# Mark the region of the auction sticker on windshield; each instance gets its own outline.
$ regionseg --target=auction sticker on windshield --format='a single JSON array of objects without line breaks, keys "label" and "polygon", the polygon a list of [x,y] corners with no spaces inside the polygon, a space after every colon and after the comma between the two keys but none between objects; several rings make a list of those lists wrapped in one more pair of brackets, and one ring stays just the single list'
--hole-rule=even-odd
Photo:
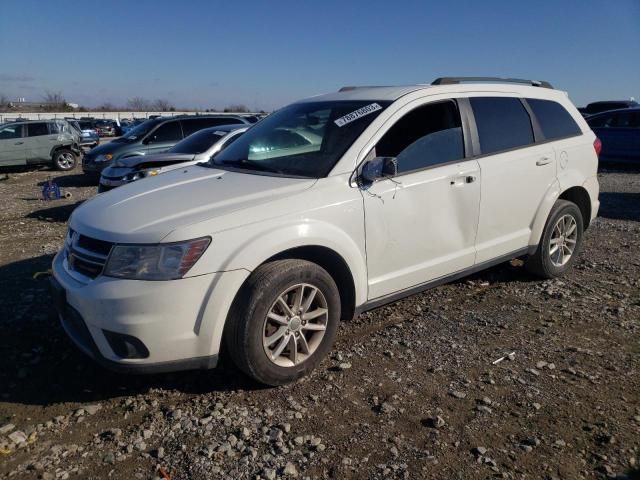
[{"label": "auction sticker on windshield", "polygon": [[334,121],[337,126],[341,127],[373,112],[380,110],[382,107],[376,103],[372,103],[339,118]]}]

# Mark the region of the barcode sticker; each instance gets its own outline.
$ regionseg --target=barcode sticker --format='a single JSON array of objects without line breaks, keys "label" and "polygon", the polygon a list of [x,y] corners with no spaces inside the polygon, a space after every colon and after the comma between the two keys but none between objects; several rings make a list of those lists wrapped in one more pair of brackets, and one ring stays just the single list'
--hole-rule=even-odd
[{"label": "barcode sticker", "polygon": [[339,118],[334,121],[337,126],[341,127],[373,112],[380,110],[382,107],[376,103],[372,103]]}]

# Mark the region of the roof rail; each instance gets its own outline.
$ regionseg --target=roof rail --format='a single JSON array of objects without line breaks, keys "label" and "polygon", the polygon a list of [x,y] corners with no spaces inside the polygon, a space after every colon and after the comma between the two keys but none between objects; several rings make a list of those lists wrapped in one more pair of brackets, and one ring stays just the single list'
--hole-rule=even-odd
[{"label": "roof rail", "polygon": [[488,82],[511,83],[524,84],[533,86],[553,89],[554,88],[548,81],[543,81],[513,78],[491,77],[440,77],[433,81],[430,85],[443,85],[458,84],[468,82]]},{"label": "roof rail", "polygon": [[355,90],[359,89],[378,88],[383,87],[378,85],[373,85],[371,86],[345,86],[340,88],[338,92],[343,92]]}]

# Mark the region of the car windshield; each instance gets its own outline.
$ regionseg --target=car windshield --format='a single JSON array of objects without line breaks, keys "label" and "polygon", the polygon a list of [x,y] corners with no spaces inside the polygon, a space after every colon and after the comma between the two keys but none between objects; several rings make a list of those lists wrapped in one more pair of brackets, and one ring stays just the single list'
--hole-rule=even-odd
[{"label": "car windshield", "polygon": [[[132,142],[138,140],[142,138],[148,133],[157,125],[161,122],[161,120],[151,119],[153,120],[148,120],[142,123],[131,130],[124,136],[120,137],[119,141]],[[118,141],[117,139],[113,141]]]},{"label": "car windshield", "polygon": [[224,131],[206,130],[196,132],[192,134],[167,151],[171,153],[188,154],[198,154],[207,150],[222,138],[230,132]]},{"label": "car windshield", "polygon": [[257,123],[237,140],[211,160],[210,166],[235,168],[293,176],[319,178],[327,175],[340,158],[364,130],[390,102],[370,101],[344,101],[299,103],[288,106],[274,113]]}]

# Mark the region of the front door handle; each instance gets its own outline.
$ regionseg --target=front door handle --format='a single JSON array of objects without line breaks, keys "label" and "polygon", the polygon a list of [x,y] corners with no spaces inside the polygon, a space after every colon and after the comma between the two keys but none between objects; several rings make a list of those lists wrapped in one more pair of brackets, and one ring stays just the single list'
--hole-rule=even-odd
[{"label": "front door handle", "polygon": [[25,142],[17,142],[13,145],[21,145]]},{"label": "front door handle", "polygon": [[462,176],[456,177],[450,180],[450,185],[454,186],[457,185],[461,185],[468,184],[472,183],[476,181],[476,177],[472,175],[465,175],[467,176]]},{"label": "front door handle", "polygon": [[538,166],[542,166],[551,163],[551,158],[547,156],[544,156],[536,161],[536,165]]}]

